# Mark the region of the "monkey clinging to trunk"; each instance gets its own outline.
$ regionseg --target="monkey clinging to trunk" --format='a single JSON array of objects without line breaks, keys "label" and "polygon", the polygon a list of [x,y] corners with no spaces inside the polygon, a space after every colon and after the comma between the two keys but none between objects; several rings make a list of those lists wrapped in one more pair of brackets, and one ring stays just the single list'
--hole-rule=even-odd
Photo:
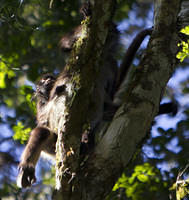
[{"label": "monkey clinging to trunk", "polygon": [[[44,151],[52,155],[55,155],[55,147],[58,134],[50,129],[49,121],[49,117],[51,114],[51,108],[61,94],[67,98],[68,90],[67,84],[66,84],[70,77],[65,67],[63,71],[57,78],[51,75],[44,75],[39,81],[36,86],[35,96],[37,100],[37,126],[32,131],[28,142],[22,155],[20,164],[19,165],[19,174],[17,180],[17,185],[20,187],[29,187],[36,181],[35,172],[35,167],[40,155],[41,151]],[[98,97],[95,100],[97,101],[98,107],[92,114],[89,122],[91,127],[90,133],[92,132],[102,119],[106,112],[113,107],[115,112],[119,105],[113,105],[113,99],[115,94],[129,70],[128,70],[139,47],[146,36],[151,34],[152,29],[146,29],[140,32],[135,38],[126,53],[120,69],[118,69],[115,57],[119,40],[119,33],[114,24],[112,22],[107,38],[102,59],[103,63],[100,69],[99,75],[95,84],[96,88],[94,96],[98,93]],[[82,25],[80,25],[71,33],[64,36],[60,41],[60,46],[63,52],[71,52],[74,42],[78,39],[81,34],[82,29]],[[91,12],[88,5],[87,7],[83,7],[83,13],[84,17],[88,16]],[[160,110],[159,114],[168,113],[172,112],[172,110],[167,110],[163,112],[160,104]],[[81,143],[87,143],[89,138],[83,137],[83,141],[81,137]],[[85,153],[82,147],[80,153]]]}]

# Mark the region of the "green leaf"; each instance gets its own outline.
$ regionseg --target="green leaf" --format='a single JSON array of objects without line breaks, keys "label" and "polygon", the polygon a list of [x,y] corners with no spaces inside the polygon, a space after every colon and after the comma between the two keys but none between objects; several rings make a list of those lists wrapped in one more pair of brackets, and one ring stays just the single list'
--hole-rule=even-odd
[{"label": "green leaf", "polygon": [[[177,53],[176,58],[180,60],[181,63],[182,61],[183,63],[184,59],[189,58],[189,39],[187,42],[183,41],[182,40],[179,44],[178,42],[178,46],[182,49]],[[180,33],[181,32],[184,34],[189,35],[189,26],[184,27],[186,28],[181,29]]]},{"label": "green leaf", "polygon": [[182,28],[180,32],[185,34],[188,35],[189,35],[189,26],[184,27],[183,30]]},{"label": "green leaf", "polygon": [[31,128],[25,128],[23,124],[21,124],[23,123],[19,121],[17,124],[18,125],[13,126],[14,136],[13,134],[13,138],[14,140],[18,140],[22,143],[20,144],[24,144],[29,138],[29,133],[31,132]]},{"label": "green leaf", "polygon": [[137,177],[139,181],[143,182],[147,182],[149,180],[148,176],[144,174],[141,174]]},{"label": "green leaf", "polygon": [[15,76],[15,74],[13,70],[12,71],[8,65],[8,61],[7,63],[6,60],[0,56],[0,88],[6,88],[6,84],[5,81],[6,75],[9,79]]}]

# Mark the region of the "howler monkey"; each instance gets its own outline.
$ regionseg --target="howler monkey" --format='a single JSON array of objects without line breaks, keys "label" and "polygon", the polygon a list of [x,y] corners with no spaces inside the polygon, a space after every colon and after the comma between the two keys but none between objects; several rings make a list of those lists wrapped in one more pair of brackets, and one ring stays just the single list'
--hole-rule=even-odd
[{"label": "howler monkey", "polygon": [[[36,180],[35,173],[35,166],[39,158],[41,151],[44,151],[50,154],[55,155],[55,146],[57,138],[56,133],[53,133],[49,128],[49,122],[48,115],[50,111],[51,102],[55,96],[60,94],[64,91],[66,86],[64,84],[58,85],[63,79],[69,78],[66,73],[65,68],[63,72],[56,80],[54,76],[48,74],[43,76],[36,85],[36,91],[34,95],[37,100],[37,127],[32,130],[29,140],[21,157],[21,160],[19,166],[19,174],[17,180],[17,185],[20,187],[28,187],[32,185]],[[100,107],[97,114],[91,119],[92,129],[101,121],[104,114],[108,108],[107,104],[111,104],[115,93],[117,89],[118,89],[126,74],[140,45],[146,36],[151,34],[152,29],[146,29],[140,32],[135,38],[128,49],[123,60],[120,71],[122,73],[117,73],[118,69],[116,61],[114,57],[117,49],[117,45],[119,42],[119,33],[116,28],[114,24],[112,24],[105,44],[104,53],[102,59],[104,63],[101,68],[102,71],[99,73],[99,77],[97,81],[97,89],[101,96],[100,95],[99,101]],[[60,40],[60,46],[63,52],[68,52],[71,50],[74,43],[79,37],[81,34],[82,27],[78,26],[72,33],[65,36]],[[167,109],[166,105],[162,106],[160,104],[160,109],[159,114],[169,113],[173,112],[171,109],[172,104],[168,103],[170,109]],[[84,16],[87,16],[90,12],[84,9]],[[81,149],[82,154],[83,149]],[[83,143],[84,141],[80,141]]]}]

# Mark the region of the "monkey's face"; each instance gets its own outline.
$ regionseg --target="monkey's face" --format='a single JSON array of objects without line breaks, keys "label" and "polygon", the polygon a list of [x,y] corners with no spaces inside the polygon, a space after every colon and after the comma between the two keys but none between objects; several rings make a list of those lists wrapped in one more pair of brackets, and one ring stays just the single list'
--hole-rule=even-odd
[{"label": "monkey's face", "polygon": [[36,85],[36,89],[35,96],[40,98],[40,97],[45,99],[47,100],[49,99],[49,95],[52,88],[55,82],[55,77],[51,75],[47,74],[48,75],[45,75],[40,79]]}]

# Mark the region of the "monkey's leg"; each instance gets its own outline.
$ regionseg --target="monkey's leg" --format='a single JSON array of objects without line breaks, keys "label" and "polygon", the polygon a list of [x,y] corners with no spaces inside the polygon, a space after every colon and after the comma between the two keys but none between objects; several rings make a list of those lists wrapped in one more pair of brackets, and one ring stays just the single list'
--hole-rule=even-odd
[{"label": "monkey's leg", "polygon": [[26,146],[21,158],[21,161],[19,165],[19,172],[20,170],[17,180],[17,185],[20,187],[28,187],[32,185],[36,180],[35,173],[35,166],[39,158],[41,152],[44,148],[45,144],[47,143],[50,136],[51,135],[49,130],[47,128],[41,127],[36,127],[36,128],[32,130],[28,143]]},{"label": "monkey's leg", "polygon": [[166,103],[160,104],[159,111],[157,115],[166,114],[172,114],[170,115],[175,116],[176,115],[178,110],[178,106],[177,102],[168,102],[170,103]]},{"label": "monkey's leg", "polygon": [[[157,116],[159,115],[166,114],[171,114],[172,117],[173,115],[173,117],[177,114],[178,110],[178,106],[177,102],[168,102],[170,103],[166,103],[160,104],[159,109]],[[105,103],[105,109],[103,117],[104,120],[108,121],[112,120],[113,117],[119,106],[111,104],[109,104]]]}]

